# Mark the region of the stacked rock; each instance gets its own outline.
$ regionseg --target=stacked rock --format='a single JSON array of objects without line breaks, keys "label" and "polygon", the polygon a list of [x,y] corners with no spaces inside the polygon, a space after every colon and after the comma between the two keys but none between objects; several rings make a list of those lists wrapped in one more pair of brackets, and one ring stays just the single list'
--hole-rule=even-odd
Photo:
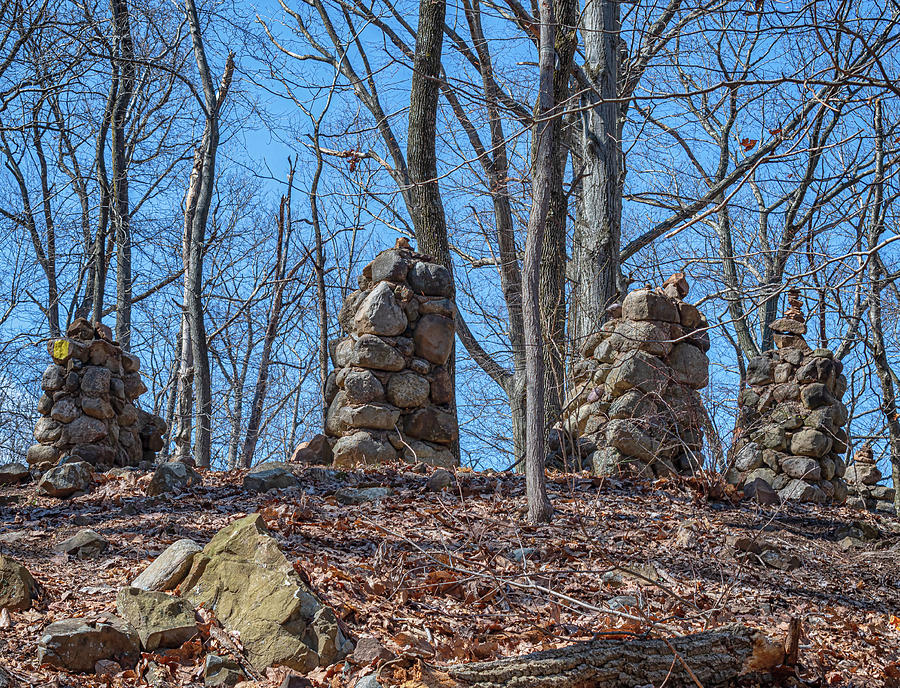
[{"label": "stacked rock", "polygon": [[331,342],[331,358],[335,367],[326,384],[326,435],[337,440],[333,443],[333,465],[340,467],[388,462],[400,458],[412,462],[420,461],[448,468],[457,464],[451,446],[459,439],[455,397],[447,364],[453,349],[455,330],[454,286],[449,271],[430,257],[412,251],[407,240],[399,239],[395,247],[382,252],[362,270],[358,289],[348,296],[337,318],[346,336]]},{"label": "stacked rock", "polygon": [[895,488],[879,484],[884,477],[877,466],[870,443],[866,443],[855,453],[853,462],[847,469],[845,477],[847,484],[848,494],[847,505],[854,508],[889,514],[896,514],[894,502],[895,494]]},{"label": "stacked rock", "polygon": [[[587,467],[601,475],[633,474],[646,477],[691,473],[702,465],[703,418],[705,414],[698,391],[707,385],[709,364],[706,354],[710,347],[707,321],[695,306],[684,301],[690,288],[683,274],[676,273],[659,288],[646,288],[633,291],[608,310],[609,318],[598,332],[586,338],[581,348],[581,359],[574,367],[574,386],[565,405],[564,432],[551,433],[550,451],[567,455],[573,453],[559,445],[572,443],[581,456],[587,456]],[[580,468],[576,462],[568,462],[571,467]]]},{"label": "stacked rock", "polygon": [[771,323],[776,348],[750,360],[747,371],[747,386],[740,393],[738,399],[738,429],[734,464],[728,473],[728,480],[741,488],[761,478],[784,499],[822,503],[829,501],[842,504],[848,495],[844,477],[846,465],[842,456],[847,450],[847,433],[848,412],[841,399],[847,387],[842,364],[829,349],[821,348],[812,350],[804,339],[806,324],[801,311],[799,292],[792,290],[788,297],[790,307],[783,317]]},{"label": "stacked rock", "polygon": [[31,446],[27,453],[28,463],[38,470],[44,470],[59,463],[84,461],[98,467],[134,466],[143,461],[152,461],[163,445],[162,437],[167,427],[162,419],[135,407],[136,400],[146,389],[139,372],[140,362],[136,356],[124,351],[112,338],[110,328],[101,324],[95,327],[80,317],[69,326],[66,337],[50,340],[48,349],[53,361],[43,373],[41,385],[43,392],[38,404],[39,418],[34,433],[38,444]]}]

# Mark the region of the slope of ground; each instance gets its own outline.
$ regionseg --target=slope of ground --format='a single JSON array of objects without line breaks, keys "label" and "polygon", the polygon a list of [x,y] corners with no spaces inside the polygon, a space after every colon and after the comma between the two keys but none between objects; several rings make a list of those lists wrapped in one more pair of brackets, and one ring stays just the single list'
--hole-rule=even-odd
[{"label": "slope of ground", "polygon": [[[801,505],[766,507],[709,498],[710,489],[700,481],[631,485],[579,476],[558,476],[549,484],[556,514],[550,526],[523,527],[524,482],[520,475],[460,472],[450,488],[438,493],[426,491],[427,474],[391,469],[344,473],[310,467],[302,473],[302,489],[264,495],[248,494],[241,486],[242,473],[205,473],[203,486],[175,497],[145,497],[143,489],[150,477],[137,474],[108,480],[86,495],[66,501],[35,497],[33,488],[0,488],[0,552],[23,563],[43,588],[33,610],[0,615],[0,664],[28,685],[134,685],[149,679],[157,685],[202,684],[203,654],[221,646],[222,637],[208,635],[167,656],[145,656],[135,671],[112,676],[74,676],[37,666],[34,658],[41,629],[56,619],[115,610],[115,591],[130,582],[164,547],[185,536],[203,544],[236,516],[260,510],[286,554],[307,576],[320,596],[335,609],[352,637],[373,636],[398,658],[381,671],[382,681],[402,681],[422,666],[503,657],[601,636],[616,637],[653,632],[670,636],[738,621],[783,639],[793,618],[801,621],[800,662],[794,685],[898,686],[900,675],[900,521],[838,508]],[[55,553],[53,545],[88,526],[110,541],[109,550],[97,558],[80,560]],[[316,686],[350,686],[375,668],[347,662],[317,671],[310,677]],[[339,488],[390,486],[392,494],[377,502],[346,506],[334,496]],[[259,679],[258,685],[277,685],[284,673],[275,669]],[[846,540],[864,530],[871,539]],[[872,528],[847,529],[854,520]],[[152,661],[163,667],[146,676]]]}]

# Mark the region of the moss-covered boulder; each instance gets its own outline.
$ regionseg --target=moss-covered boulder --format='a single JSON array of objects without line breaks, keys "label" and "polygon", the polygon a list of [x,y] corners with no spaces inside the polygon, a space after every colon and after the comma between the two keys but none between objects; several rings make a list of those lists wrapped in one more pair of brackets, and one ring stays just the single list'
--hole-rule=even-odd
[{"label": "moss-covered boulder", "polygon": [[201,552],[195,555],[190,573],[181,585],[182,596],[196,605],[212,610],[227,629],[238,632],[250,662],[258,670],[280,665],[307,672],[318,666],[326,666],[342,658],[353,648],[340,630],[334,612],[322,603],[303,581],[284,555],[259,514],[253,514],[236,521],[219,531]]}]

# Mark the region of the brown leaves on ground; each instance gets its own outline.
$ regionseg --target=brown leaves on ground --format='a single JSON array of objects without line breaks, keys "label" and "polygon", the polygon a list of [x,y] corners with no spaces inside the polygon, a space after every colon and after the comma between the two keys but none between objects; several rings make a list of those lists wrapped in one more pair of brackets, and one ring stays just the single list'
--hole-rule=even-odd
[{"label": "brown leaves on ground", "polygon": [[[459,472],[451,489],[437,494],[422,491],[428,476],[391,469],[343,474],[309,468],[300,489],[272,496],[246,495],[240,485],[242,474],[206,473],[203,487],[173,499],[152,500],[143,495],[141,479],[110,480],[88,495],[64,502],[34,497],[28,488],[5,489],[0,514],[0,551],[26,564],[43,589],[34,609],[0,618],[0,663],[28,685],[120,686],[154,678],[171,686],[202,684],[202,663],[206,653],[240,654],[239,639],[231,638],[209,618],[201,637],[182,648],[146,655],[134,670],[75,678],[35,665],[35,646],[42,629],[55,619],[114,611],[115,594],[171,542],[188,536],[202,544],[235,517],[259,509],[288,556],[326,603],[334,607],[348,634],[374,636],[395,656],[380,671],[385,683],[440,687],[440,666],[525,653],[597,637],[625,638],[648,632],[674,636],[735,621],[760,628],[773,638],[785,638],[793,618],[800,619],[802,632],[794,685],[900,686],[900,573],[897,569],[900,525],[896,519],[835,508],[798,505],[774,509],[733,502],[732,495],[711,479],[632,486],[583,476],[556,476],[549,485],[556,515],[548,527],[523,526],[524,483],[520,475]],[[54,553],[51,546],[87,526],[109,539],[110,549],[98,559],[75,560]],[[801,567],[790,572],[774,569],[726,544],[726,536],[754,538],[801,559]],[[373,673],[383,659],[361,667],[349,661],[315,671],[309,677],[316,686],[353,686],[358,676]],[[356,506],[340,505],[332,496],[339,486],[392,486],[392,497]],[[846,552],[839,544],[841,526],[860,518],[878,527],[883,537]],[[272,669],[254,685],[277,685],[286,672]],[[165,676],[146,676],[152,661]]]}]

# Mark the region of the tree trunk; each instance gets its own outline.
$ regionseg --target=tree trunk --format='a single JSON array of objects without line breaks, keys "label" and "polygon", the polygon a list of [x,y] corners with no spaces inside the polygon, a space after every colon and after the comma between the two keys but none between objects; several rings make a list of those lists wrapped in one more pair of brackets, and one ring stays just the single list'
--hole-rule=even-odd
[{"label": "tree trunk", "polygon": [[574,337],[576,345],[601,326],[607,306],[617,299],[620,279],[619,259],[622,201],[621,177],[622,155],[618,124],[620,107],[616,101],[619,72],[617,44],[620,28],[618,0],[586,0],[582,30],[586,57],[585,72],[594,89],[582,97],[583,118],[582,141],[583,176],[580,201],[582,205],[575,228],[573,246],[573,264],[575,323]]},{"label": "tree trunk", "polygon": [[533,131],[532,190],[532,204],[528,223],[523,274],[523,308],[526,354],[526,411],[527,415],[526,488],[528,507],[528,521],[533,524],[550,521],[552,510],[546,490],[545,461],[545,389],[543,343],[539,298],[541,259],[541,249],[551,201],[553,171],[556,164],[553,133],[554,118],[559,117],[554,108],[555,38],[555,20],[551,0],[540,0],[540,15],[539,89]]},{"label": "tree trunk", "polygon": [[[784,647],[767,639],[761,632],[736,624],[711,630],[667,639],[645,638],[624,641],[602,639],[500,660],[453,666],[448,669],[449,678],[457,683],[441,682],[445,686],[473,686],[483,688],[630,688],[646,685],[679,688],[711,687],[733,685],[738,678],[749,671],[768,671],[784,661]],[[418,688],[414,683],[408,683],[403,688]]]},{"label": "tree trunk", "polygon": [[554,104],[559,111],[553,120],[551,133],[556,151],[550,182],[550,205],[541,252],[540,299],[542,325],[544,333],[545,387],[545,420],[548,428],[560,421],[565,388],[565,374],[564,367],[566,348],[566,255],[568,200],[563,184],[569,150],[562,144],[565,121],[564,116],[570,93],[569,83],[572,63],[577,42],[575,30],[577,20],[578,4],[572,0],[554,0],[554,11],[557,23],[555,46],[558,61],[554,77]]},{"label": "tree trunk", "polygon": [[196,435],[194,446],[194,460],[200,467],[209,467],[211,460],[211,423],[212,403],[210,367],[202,298],[203,258],[205,251],[206,229],[215,183],[215,165],[219,139],[219,119],[222,105],[229,89],[234,68],[233,53],[229,54],[218,92],[215,91],[203,43],[199,19],[194,0],[186,0],[185,7],[195,56],[203,87],[205,124],[199,157],[199,176],[196,203],[191,222],[191,242],[188,281],[190,289],[188,316],[195,373],[196,389],[195,419]]},{"label": "tree trunk", "polygon": [[127,162],[126,157],[126,120],[133,94],[135,75],[133,43],[130,28],[127,0],[111,0],[111,5],[120,78],[112,113],[111,141],[112,153],[112,180],[113,186],[112,199],[116,244],[116,339],[125,350],[130,349],[132,297],[132,245]]},{"label": "tree trunk", "polygon": [[288,195],[281,199],[278,223],[276,257],[276,266],[274,272],[274,287],[259,365],[257,379],[245,441],[240,462],[245,469],[251,467],[260,431],[265,400],[267,392],[271,353],[280,323],[285,285],[286,265],[291,229],[291,214],[290,210],[293,170],[291,168],[288,183]]}]

